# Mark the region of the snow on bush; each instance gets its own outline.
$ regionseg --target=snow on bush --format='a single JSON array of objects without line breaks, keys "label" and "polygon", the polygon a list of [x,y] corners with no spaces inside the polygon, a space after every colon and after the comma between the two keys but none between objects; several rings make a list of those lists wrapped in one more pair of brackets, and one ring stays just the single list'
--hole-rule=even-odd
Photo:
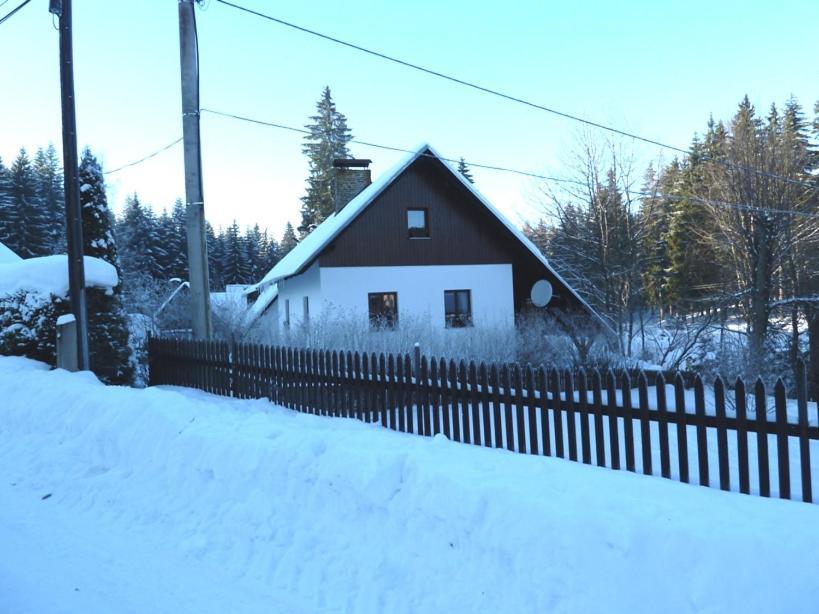
[{"label": "snow on bush", "polygon": [[[27,259],[0,265],[0,296],[12,295],[22,290],[43,295],[67,296],[69,290],[68,273],[68,257],[64,255],[54,255]],[[103,260],[86,256],[84,262],[86,286],[110,290],[118,285],[119,281],[115,267]]]}]

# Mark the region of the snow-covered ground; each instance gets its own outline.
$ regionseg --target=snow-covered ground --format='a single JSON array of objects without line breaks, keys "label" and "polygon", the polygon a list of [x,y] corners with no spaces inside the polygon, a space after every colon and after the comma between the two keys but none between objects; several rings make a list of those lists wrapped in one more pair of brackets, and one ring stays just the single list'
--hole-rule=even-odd
[{"label": "snow-covered ground", "polygon": [[89,374],[68,374],[25,359],[0,358],[0,613],[107,612],[498,612],[815,611],[819,593],[816,571],[819,549],[819,506],[739,495],[549,458],[533,457],[401,434],[357,422],[294,413],[262,401],[236,401],[189,390],[105,388]]}]

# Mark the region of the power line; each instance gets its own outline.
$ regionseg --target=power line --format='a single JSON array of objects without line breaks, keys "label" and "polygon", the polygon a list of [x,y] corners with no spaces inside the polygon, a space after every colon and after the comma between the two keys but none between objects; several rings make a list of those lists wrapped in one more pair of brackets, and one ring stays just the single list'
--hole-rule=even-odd
[{"label": "power line", "polygon": [[[645,197],[655,196],[677,202],[687,200],[714,207],[734,209],[744,211],[769,214],[786,215],[819,219],[819,214],[803,211],[758,207],[741,203],[731,203],[706,199],[694,196],[666,195],[660,192],[630,191],[630,195]],[[464,161],[471,167],[509,173],[559,183],[567,183],[586,187],[587,184],[581,181],[550,176],[503,166],[477,163],[466,160]],[[308,130],[287,125],[201,107],[200,112],[211,114],[255,124],[303,134],[311,134]],[[365,146],[391,151],[406,153],[415,153],[410,149],[353,139],[350,142]],[[424,154],[456,165],[458,160]]]},{"label": "power line", "polygon": [[[304,134],[311,134],[308,130],[234,114],[210,109],[203,108],[199,111],[256,124]],[[547,176],[531,172],[505,167],[466,161],[470,167],[511,173],[524,176],[557,182],[570,183],[581,183],[574,180]],[[349,141],[359,145],[403,153],[414,153],[414,150],[354,139]],[[439,158],[453,164],[458,164],[459,160],[444,158]]]},{"label": "power line", "polygon": [[174,141],[140,159],[123,165],[112,170],[106,171],[102,174],[106,175],[110,175],[125,169],[142,163],[152,158],[169,149],[182,141],[182,136]]},{"label": "power line", "polygon": [[23,2],[0,19],[0,24],[4,23],[25,6],[32,0],[24,0]]},{"label": "power line", "polygon": [[[586,119],[582,117],[509,94],[429,68],[325,34],[261,12],[236,4],[227,0],[215,0],[219,3],[249,14],[375,57],[491,95],[520,104],[589,126],[686,155],[690,155],[694,153],[689,149],[679,147],[608,125]],[[705,158],[724,166],[736,168],[770,178],[813,189],[817,189],[816,185],[761,170],[706,156]]]}]

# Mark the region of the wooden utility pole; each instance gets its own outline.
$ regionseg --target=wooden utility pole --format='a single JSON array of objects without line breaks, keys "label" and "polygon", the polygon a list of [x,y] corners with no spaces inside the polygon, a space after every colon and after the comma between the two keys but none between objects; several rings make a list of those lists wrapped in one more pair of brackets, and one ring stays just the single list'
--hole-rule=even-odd
[{"label": "wooden utility pole", "polygon": [[86,302],[83,251],[82,217],[79,192],[78,161],[73,66],[72,11],[72,0],[51,0],[50,12],[59,16],[59,31],[62,126],[64,189],[67,235],[68,259],[68,271],[71,309],[76,321],[77,363],[80,370],[88,370],[90,366],[88,344],[88,326]]},{"label": "wooden utility pole", "polygon": [[194,7],[194,0],[178,0],[179,22],[183,135],[188,257],[193,333],[195,339],[208,339],[211,335],[211,318],[209,294],[209,279],[201,166],[198,47]]}]

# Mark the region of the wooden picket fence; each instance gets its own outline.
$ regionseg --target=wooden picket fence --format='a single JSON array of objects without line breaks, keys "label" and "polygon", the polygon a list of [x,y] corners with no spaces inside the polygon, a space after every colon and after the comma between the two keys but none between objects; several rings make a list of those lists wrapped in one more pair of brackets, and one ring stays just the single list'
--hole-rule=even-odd
[{"label": "wooden picket fence", "polygon": [[[811,453],[819,456],[819,426],[809,423],[804,364],[800,363],[796,375],[796,416],[789,414],[785,385],[779,379],[770,398],[761,379],[748,390],[740,378],[730,388],[718,377],[709,403],[702,378],[695,377],[690,388],[679,373],[668,380],[663,373],[652,374],[653,390],[645,373],[637,373],[635,392],[632,372],[560,371],[542,366],[489,365],[414,357],[286,348],[253,344],[152,338],[149,342],[150,384],[192,387],[220,395],[246,399],[265,399],[301,412],[378,422],[386,428],[427,436],[441,434],[454,441],[536,455],[555,456],[598,466],[657,475],[667,478],[769,497],[794,498],[812,502]],[[667,393],[666,384],[673,386],[673,394]]]}]

